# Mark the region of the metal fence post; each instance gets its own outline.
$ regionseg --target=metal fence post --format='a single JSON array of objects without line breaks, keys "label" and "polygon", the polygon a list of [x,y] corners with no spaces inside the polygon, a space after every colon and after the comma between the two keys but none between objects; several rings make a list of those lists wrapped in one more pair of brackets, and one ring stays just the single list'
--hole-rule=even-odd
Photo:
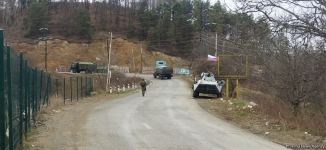
[{"label": "metal fence post", "polygon": [[73,87],[72,77],[70,77],[70,93],[71,103],[73,100],[73,89],[72,91]]},{"label": "metal fence post", "polygon": [[40,91],[39,87],[40,89],[39,84],[39,77],[38,79],[39,75],[38,77],[39,71],[36,67],[35,81],[35,85],[36,83],[35,88],[35,93],[36,91],[35,96],[35,115],[38,111],[39,99],[39,93],[38,92]]},{"label": "metal fence post", "polygon": [[94,88],[94,78],[91,78],[90,83],[90,87],[91,85],[90,90],[90,96],[92,91],[93,93]]},{"label": "metal fence post", "polygon": [[49,84],[49,88],[47,94],[48,92],[47,100],[46,98],[47,106],[50,104],[49,97],[52,96],[53,92],[52,91],[52,80],[51,75],[49,75],[48,80]]},{"label": "metal fence post", "polygon": [[228,99],[229,95],[229,79],[226,79],[226,90],[225,88],[226,92],[226,96]]},{"label": "metal fence post", "polygon": [[[0,149],[4,150],[6,147],[6,125],[5,108],[5,82],[4,84],[5,78],[5,73],[4,71],[0,71],[0,140],[1,146],[0,144]],[[5,69],[4,60],[4,41],[3,36],[4,32],[1,28],[0,31],[0,68],[1,68]]]},{"label": "metal fence post", "polygon": [[55,79],[56,89],[56,97],[58,97],[59,96],[58,91],[58,79]]},{"label": "metal fence post", "polygon": [[239,79],[236,79],[236,85],[235,89],[236,93],[236,98],[240,97],[239,96]]},{"label": "metal fence post", "polygon": [[84,91],[83,88],[83,77],[81,77],[81,98],[83,98]]},{"label": "metal fence post", "polygon": [[24,62],[22,53],[20,53],[19,58],[20,62],[19,60],[19,66],[20,66],[19,68],[20,72],[19,70],[20,75],[18,76],[20,76],[19,81],[19,109],[20,107],[19,116],[19,132],[20,140],[20,144],[22,144],[23,132],[23,110],[24,106],[23,89],[24,86],[23,85],[24,80],[23,79]]},{"label": "metal fence post", "polygon": [[24,79],[25,81],[23,87],[24,85],[23,89],[24,87],[24,125],[25,139],[27,136],[27,131],[28,125],[27,127],[28,120],[27,122],[28,116],[28,112],[27,114],[28,106],[28,95],[29,97],[28,92],[29,88],[26,86],[30,85],[28,84],[29,74],[26,61],[25,59],[24,64],[24,69],[23,71],[25,72],[22,72],[26,75],[24,75]]},{"label": "metal fence post", "polygon": [[28,93],[29,89],[28,87],[29,83],[28,85],[29,79],[29,72],[27,66],[27,62],[25,59],[24,64],[24,68],[23,73],[25,74],[24,77],[25,82],[22,83],[24,83],[23,87],[24,85],[24,115],[25,113],[24,117],[25,121],[24,119],[25,135],[25,139],[27,135],[26,132],[27,134],[28,122],[28,112],[27,114],[28,106],[28,98],[29,94]]},{"label": "metal fence post", "polygon": [[42,91],[43,87],[43,71],[40,71],[40,82],[38,90],[39,88],[39,104],[38,102],[39,106],[38,104],[38,110],[40,110],[41,103],[42,99],[42,93],[43,89]]},{"label": "metal fence post", "polygon": [[66,88],[65,83],[65,76],[63,79],[63,93],[64,105],[66,102],[66,91],[65,86]]},{"label": "metal fence post", "polygon": [[45,91],[42,93],[44,94],[43,97],[43,104],[42,105],[44,106],[46,101],[46,97],[47,99],[49,92],[48,94],[49,90],[49,78],[50,74],[49,73],[47,78],[46,76],[47,74],[44,75],[45,79],[45,86],[46,84]]},{"label": "metal fence post", "polygon": [[86,91],[85,94],[86,92],[86,97],[88,97],[89,96],[88,91],[88,77],[86,77],[85,85],[86,83],[85,87],[86,85]]},{"label": "metal fence post", "polygon": [[32,82],[32,97],[31,101],[32,101],[31,105],[32,109],[32,118],[35,123],[35,115],[36,109],[35,111],[36,96],[36,82],[35,84],[36,80],[37,70],[35,69],[33,69]]},{"label": "metal fence post", "polygon": [[[26,93],[26,107],[25,105],[26,112],[25,110],[26,114],[26,118],[25,123],[26,121],[25,128],[26,126],[25,130],[26,134],[28,130],[28,128],[30,125],[31,107],[31,100],[32,94],[31,83],[32,71],[29,67],[27,70],[26,68],[26,75],[27,73],[26,80],[26,87],[25,85]],[[27,61],[26,64],[27,66]]]},{"label": "metal fence post", "polygon": [[91,77],[89,77],[87,82],[88,84],[87,83],[88,87],[88,96],[90,96],[90,94],[91,84],[90,86]]},{"label": "metal fence post", "polygon": [[79,83],[78,78],[77,76],[76,79],[77,89],[76,87],[77,91],[77,102],[79,100],[79,96],[78,91],[79,93],[78,87],[79,89],[78,81]]},{"label": "metal fence post", "polygon": [[6,136],[6,132],[5,125],[6,124],[5,119],[5,99],[4,88],[5,74],[4,57],[4,30],[0,29],[0,148],[1,150],[5,150],[6,144],[5,140]]},{"label": "metal fence post", "polygon": [[27,105],[29,106],[27,107],[28,113],[27,123],[29,128],[30,126],[30,122],[32,118],[33,108],[32,106],[33,102],[33,86],[34,70],[32,69],[28,69],[28,81],[27,79],[28,83],[27,85],[28,93],[28,97],[27,101],[28,99]]},{"label": "metal fence post", "polygon": [[13,138],[13,114],[12,97],[12,85],[11,62],[11,50],[9,46],[7,46],[7,91],[8,105],[8,109],[9,127],[9,150],[13,150],[14,149]]}]

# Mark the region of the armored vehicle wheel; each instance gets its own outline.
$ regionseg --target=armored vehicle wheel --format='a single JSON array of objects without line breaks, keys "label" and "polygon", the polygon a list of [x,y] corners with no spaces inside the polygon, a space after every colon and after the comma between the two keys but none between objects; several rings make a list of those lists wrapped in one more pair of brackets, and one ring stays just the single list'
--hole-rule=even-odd
[{"label": "armored vehicle wheel", "polygon": [[194,90],[193,95],[194,99],[195,98],[199,97],[199,92],[195,92]]},{"label": "armored vehicle wheel", "polygon": [[218,98],[222,97],[222,93],[218,93],[216,94],[217,98]]}]

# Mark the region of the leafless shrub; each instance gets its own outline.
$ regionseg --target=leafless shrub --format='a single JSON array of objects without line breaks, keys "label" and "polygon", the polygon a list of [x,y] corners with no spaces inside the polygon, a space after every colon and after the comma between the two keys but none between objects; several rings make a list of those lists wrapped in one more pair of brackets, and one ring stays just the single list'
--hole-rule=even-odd
[{"label": "leafless shrub", "polygon": [[193,74],[195,75],[199,75],[203,72],[208,72],[208,71],[213,73],[216,74],[216,63],[207,61],[208,60],[203,59],[201,60],[197,60],[193,61],[192,68]]},{"label": "leafless shrub", "polygon": [[263,72],[260,79],[263,84],[263,88],[271,94],[290,105],[295,116],[297,116],[301,109],[308,105],[312,105],[317,110],[323,110],[325,103],[325,69],[325,46],[324,42],[326,38],[326,15],[325,17],[326,3],[322,0],[316,0],[304,1],[290,0],[286,1],[280,0],[258,0],[254,1],[248,0],[240,0],[239,11],[246,13],[256,13],[260,14],[262,19],[266,20],[270,26],[271,34],[264,39],[260,41],[257,47],[258,51],[250,51],[256,56],[260,58],[258,65],[262,66]]},{"label": "leafless shrub", "polygon": [[279,98],[289,103],[292,107],[294,115],[296,116],[300,108],[300,105],[304,103],[316,102],[316,99],[318,95],[323,92],[323,86],[326,84],[323,82],[325,74],[325,69],[324,65],[319,64],[324,60],[320,58],[324,55],[318,51],[314,51],[295,43],[296,44],[291,45],[287,43],[282,45],[280,41],[276,42],[272,40],[273,46],[268,49],[263,54],[265,59],[263,65],[264,69],[263,76],[263,81],[267,87],[270,87],[270,92],[275,95]]},{"label": "leafless shrub", "polygon": [[324,38],[326,37],[326,27],[325,29],[326,15],[325,17],[326,4],[324,0],[311,0],[307,1],[301,0],[286,0],[288,1],[280,0],[241,0],[238,2],[242,4],[239,5],[241,11],[247,13],[258,13],[263,16],[269,21],[272,28],[274,32],[280,31],[286,29],[290,34],[302,37],[309,36],[319,37]]}]

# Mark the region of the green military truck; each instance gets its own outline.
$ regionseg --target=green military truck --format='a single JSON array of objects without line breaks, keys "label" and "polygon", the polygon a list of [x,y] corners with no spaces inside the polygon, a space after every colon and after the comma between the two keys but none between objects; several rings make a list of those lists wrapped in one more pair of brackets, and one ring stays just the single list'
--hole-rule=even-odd
[{"label": "green military truck", "polygon": [[92,73],[96,72],[97,68],[97,65],[95,63],[89,62],[83,62],[79,61],[81,62],[76,62],[72,63],[71,68],[70,68],[73,73],[78,73],[83,72],[88,73]]},{"label": "green military truck", "polygon": [[167,66],[167,65],[166,61],[161,60],[157,60],[155,64],[155,72],[153,74],[154,78],[158,78],[163,79],[165,78],[170,79],[173,77],[173,68]]}]

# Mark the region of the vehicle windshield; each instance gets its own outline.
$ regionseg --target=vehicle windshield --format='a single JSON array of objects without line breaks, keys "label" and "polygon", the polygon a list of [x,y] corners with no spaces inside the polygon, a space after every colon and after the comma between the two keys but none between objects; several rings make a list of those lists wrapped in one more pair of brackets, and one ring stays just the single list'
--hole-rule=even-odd
[{"label": "vehicle windshield", "polygon": [[216,81],[214,77],[215,76],[205,76],[204,79],[206,81]]}]

